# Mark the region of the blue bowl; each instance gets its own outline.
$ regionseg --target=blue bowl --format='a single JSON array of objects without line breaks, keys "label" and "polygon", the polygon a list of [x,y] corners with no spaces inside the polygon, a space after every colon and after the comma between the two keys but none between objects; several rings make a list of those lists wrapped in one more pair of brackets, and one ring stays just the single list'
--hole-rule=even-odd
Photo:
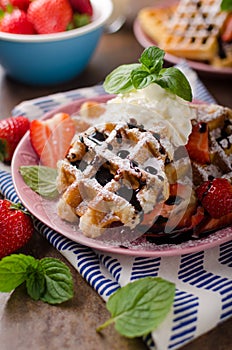
[{"label": "blue bowl", "polygon": [[91,23],[80,28],[64,32],[52,34],[30,35],[12,34],[0,32],[0,62],[9,76],[25,84],[41,86],[59,84],[70,80],[79,75],[85,68],[89,62],[96,48],[104,30],[104,25],[110,16],[112,11],[112,4],[111,0],[92,0],[94,15]]}]

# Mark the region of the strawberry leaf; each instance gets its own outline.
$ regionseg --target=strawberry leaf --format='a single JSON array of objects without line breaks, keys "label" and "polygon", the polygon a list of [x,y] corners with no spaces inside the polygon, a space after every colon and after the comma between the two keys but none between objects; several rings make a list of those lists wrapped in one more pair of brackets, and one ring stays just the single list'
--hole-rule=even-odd
[{"label": "strawberry leaf", "polygon": [[100,331],[113,322],[115,322],[115,327],[121,335],[131,338],[145,335],[154,330],[166,317],[172,305],[175,293],[175,285],[172,283],[158,277],[146,277],[129,284],[116,291],[109,299],[107,303],[107,308],[110,312],[112,317],[102,325],[97,328],[97,331]]}]

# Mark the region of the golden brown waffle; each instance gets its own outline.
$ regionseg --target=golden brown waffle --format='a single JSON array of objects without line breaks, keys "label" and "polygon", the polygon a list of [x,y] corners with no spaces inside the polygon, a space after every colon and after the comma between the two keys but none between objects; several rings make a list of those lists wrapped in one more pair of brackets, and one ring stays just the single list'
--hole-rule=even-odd
[{"label": "golden brown waffle", "polygon": [[167,32],[167,23],[169,22],[173,15],[175,10],[176,10],[177,5],[174,5],[169,7],[153,8],[145,8],[141,10],[140,11],[138,15],[138,19],[145,33],[156,42],[160,43],[164,40],[167,35],[166,30]]},{"label": "golden brown waffle", "polygon": [[[203,182],[214,177],[225,177],[231,182],[232,166],[232,110],[218,105],[191,104],[195,118],[192,123],[199,122],[206,123],[209,131],[210,147],[210,164],[200,164],[190,159],[184,146],[175,148],[164,133],[164,128],[157,125],[146,131],[142,125],[137,125],[136,120],[131,120],[127,123],[123,122],[118,123],[110,122],[97,125],[96,120],[104,109],[102,105],[90,104],[81,106],[80,112],[82,115],[84,106],[88,124],[94,120],[95,126],[91,126],[85,131],[75,136],[65,159],[59,162],[57,184],[61,197],[58,204],[58,213],[61,218],[72,222],[79,221],[79,226],[84,235],[93,238],[100,236],[108,228],[119,226],[132,229],[146,226],[150,231],[152,236],[156,235],[160,236],[169,234],[173,230],[177,232],[187,231],[192,226],[192,218],[196,217],[202,219],[201,210],[199,216],[198,204],[194,189]],[[225,217],[225,221],[213,221],[213,229],[218,228],[232,218]],[[91,110],[93,105],[97,115],[96,119],[92,114]],[[210,219],[206,224],[209,229],[211,224]]]},{"label": "golden brown waffle", "polygon": [[220,38],[228,15],[228,13],[220,11],[221,0],[180,0],[176,6],[171,6],[167,8],[145,8],[140,11],[138,15],[138,19],[144,32],[160,46],[167,53],[180,57],[194,60],[207,62],[215,66],[222,67],[232,67],[232,47],[231,43],[223,43]]},{"label": "golden brown waffle", "polygon": [[221,0],[182,0],[167,25],[167,35],[162,44],[163,49],[174,55],[196,60],[205,60],[212,61],[218,52],[218,39],[219,35],[227,16],[225,12],[220,12],[220,6]]},{"label": "golden brown waffle", "polygon": [[[169,188],[165,170],[165,161],[168,157],[156,134],[151,131],[146,131],[140,126],[124,123],[108,123],[87,129],[85,133],[77,136],[72,145],[65,161],[59,163],[59,190],[64,192],[63,197],[58,206],[59,216],[66,216],[66,204],[71,204],[71,210],[74,216],[80,216],[80,227],[86,236],[98,236],[105,227],[109,227],[114,222],[120,223],[131,228],[136,227],[141,220],[140,215],[152,210],[155,203],[168,199]],[[95,229],[91,229],[94,225]]]}]

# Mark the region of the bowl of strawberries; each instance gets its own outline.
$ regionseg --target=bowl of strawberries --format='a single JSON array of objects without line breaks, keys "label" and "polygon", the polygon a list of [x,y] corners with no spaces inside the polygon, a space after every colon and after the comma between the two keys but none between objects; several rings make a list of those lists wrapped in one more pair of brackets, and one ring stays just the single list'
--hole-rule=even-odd
[{"label": "bowl of strawberries", "polygon": [[0,64],[4,69],[7,75],[22,83],[32,85],[42,86],[59,84],[70,80],[79,75],[86,67],[95,51],[104,29],[104,25],[110,16],[112,11],[112,0],[0,0]]}]

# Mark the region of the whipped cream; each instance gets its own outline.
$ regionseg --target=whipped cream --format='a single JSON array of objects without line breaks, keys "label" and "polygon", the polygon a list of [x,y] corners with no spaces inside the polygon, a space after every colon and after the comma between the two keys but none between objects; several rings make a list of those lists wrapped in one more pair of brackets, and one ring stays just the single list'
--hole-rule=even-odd
[{"label": "whipped cream", "polygon": [[195,118],[195,111],[190,106],[188,102],[164,89],[157,84],[154,83],[143,89],[136,90],[132,92],[121,94],[107,102],[107,107],[105,112],[102,116],[99,121],[104,122],[108,120],[113,121],[128,121],[128,118],[135,118],[139,124],[143,124],[145,128],[155,126],[153,125],[163,123],[168,127],[171,140],[176,146],[181,145],[185,145],[187,142],[192,129],[191,120]]}]

